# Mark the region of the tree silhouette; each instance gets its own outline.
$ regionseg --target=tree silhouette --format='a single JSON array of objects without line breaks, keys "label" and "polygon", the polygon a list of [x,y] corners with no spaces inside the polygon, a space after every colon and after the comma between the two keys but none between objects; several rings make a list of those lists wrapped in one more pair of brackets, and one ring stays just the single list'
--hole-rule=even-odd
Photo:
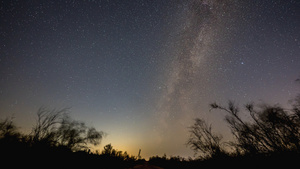
[{"label": "tree silhouette", "polygon": [[37,120],[35,125],[32,130],[31,135],[32,141],[36,143],[39,142],[44,142],[48,144],[52,145],[57,143],[56,136],[57,138],[57,126],[61,124],[63,120],[63,116],[65,115],[68,110],[69,109],[63,109],[59,110],[53,109],[54,110],[49,110],[43,107],[42,107],[38,109],[37,114]]},{"label": "tree silhouette", "polygon": [[96,145],[100,144],[100,142],[104,134],[102,131],[97,131],[95,128],[86,126],[85,123],[76,121],[69,118],[65,116],[62,121],[60,125],[56,131],[56,139],[58,143],[59,146],[65,146],[70,149],[74,151],[82,150],[84,149],[88,149],[87,145],[90,144]]},{"label": "tree silhouette", "polygon": [[46,166],[52,168],[59,166],[63,168],[77,168],[82,165],[86,168],[101,164],[103,168],[132,168],[136,165],[142,165],[146,161],[143,159],[137,159],[137,157],[130,155],[126,152],[116,150],[110,144],[105,146],[103,152],[96,151],[96,153],[91,152],[89,148],[90,144],[95,145],[99,145],[105,133],[101,131],[97,131],[94,127],[88,127],[85,123],[71,119],[67,114],[68,109],[47,109],[43,107],[37,111],[37,117],[36,122],[32,129],[31,133],[25,134],[18,132],[17,128],[13,122],[13,118],[9,118],[2,120],[0,118],[0,144],[1,160],[4,162],[18,161],[7,165],[12,168],[27,167],[35,168],[36,167],[43,167],[36,164],[48,165]]},{"label": "tree silhouette", "polygon": [[19,134],[21,133],[17,132],[17,128],[13,122],[13,118],[8,118],[4,119],[4,120],[0,122],[0,138],[14,137],[17,138],[21,135]]},{"label": "tree silhouette", "polygon": [[[272,106],[264,104],[265,105],[256,106],[252,103],[244,105],[244,114],[248,114],[249,118],[242,117],[240,114],[240,109],[231,101],[229,101],[227,106],[223,106],[216,103],[210,104],[211,110],[216,109],[220,110],[226,114],[225,119],[231,130],[231,132],[235,140],[228,143],[235,151],[236,154],[241,155],[251,155],[284,154],[289,153],[300,154],[300,93],[291,101],[292,109],[285,109],[278,105],[274,105]],[[226,152],[225,149],[220,146],[225,143],[221,143],[221,136],[212,133],[211,125],[207,125],[204,120],[197,118],[194,123],[190,128],[190,136],[187,143],[196,153],[200,152],[205,155],[203,156],[212,157],[217,154],[226,154],[228,155],[233,152]],[[295,82],[300,83],[299,78]]]},{"label": "tree silhouette", "polygon": [[110,155],[108,156],[115,154],[113,152],[113,148],[111,144],[106,144],[108,145],[104,146],[104,150],[102,152],[103,155]]},{"label": "tree silhouette", "polygon": [[57,109],[49,110],[44,108],[40,108],[37,113],[38,118],[36,124],[33,128],[31,136],[32,140],[34,144],[42,144],[52,146],[62,146],[67,148],[73,151],[86,150],[88,149],[88,144],[98,145],[105,134],[105,133],[101,131],[97,131],[94,127],[87,127],[85,123],[77,121],[71,119],[67,114],[68,109],[55,110]]},{"label": "tree silhouette", "polygon": [[252,154],[267,153],[282,152],[291,151],[300,152],[300,117],[298,112],[299,108],[295,107],[291,110],[286,110],[278,105],[271,106],[265,105],[259,107],[261,108],[254,108],[254,104],[247,104],[245,107],[247,111],[251,118],[250,120],[246,121],[241,118],[239,114],[239,109],[230,101],[227,108],[214,103],[209,106],[214,109],[218,109],[222,110],[227,113],[225,120],[230,126],[232,133],[236,139],[236,142],[232,142],[232,144],[239,153],[248,153]]},{"label": "tree silhouette", "polygon": [[216,156],[220,155],[220,154],[225,151],[221,148],[220,142],[222,138],[222,137],[212,133],[212,129],[210,124],[209,127],[204,120],[198,118],[194,120],[196,121],[195,122],[190,128],[189,126],[190,132],[190,137],[187,142],[187,145],[191,147],[195,152],[196,153],[201,152],[203,156],[203,157],[207,158],[208,157]]},{"label": "tree silhouette", "polygon": [[17,130],[17,128],[13,122],[13,118],[7,118],[0,122],[0,142],[1,148],[3,144],[5,148],[5,144],[17,144],[22,141],[20,140],[22,139],[21,135]]}]

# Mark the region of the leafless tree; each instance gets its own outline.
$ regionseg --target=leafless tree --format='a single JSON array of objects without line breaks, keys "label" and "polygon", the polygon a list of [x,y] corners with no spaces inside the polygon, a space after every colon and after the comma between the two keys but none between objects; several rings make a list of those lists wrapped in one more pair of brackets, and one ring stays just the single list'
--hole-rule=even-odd
[{"label": "leafless tree", "polygon": [[189,126],[190,132],[190,136],[187,142],[187,145],[191,147],[195,152],[196,153],[201,153],[204,158],[208,157],[215,156],[219,155],[224,152],[221,146],[221,142],[222,137],[212,133],[212,130],[211,125],[207,125],[205,121],[201,119],[197,118],[196,120],[195,118],[195,122],[190,128]]},{"label": "leafless tree", "polygon": [[94,127],[87,127],[85,123],[73,120],[67,115],[68,108],[63,109],[59,110],[53,109],[54,110],[49,110],[45,108],[40,108],[37,113],[38,118],[36,124],[33,128],[31,136],[33,143],[40,143],[49,145],[54,146],[63,146],[75,151],[87,149],[89,144],[98,145],[102,139],[105,133],[101,131],[97,131]]},{"label": "leafless tree", "polygon": [[246,110],[249,114],[251,118],[250,120],[243,120],[239,114],[239,109],[235,106],[233,102],[229,102],[228,107],[224,107],[219,105],[215,103],[211,104],[212,109],[218,109],[222,110],[227,113],[225,120],[230,126],[232,133],[236,137],[236,142],[231,143],[233,144],[239,153],[249,153],[253,154],[258,153],[267,153],[287,151],[300,151],[300,119],[297,113],[297,107],[292,110],[286,110],[281,107],[277,105],[273,106],[264,105],[259,108],[254,108],[254,104],[249,104],[245,105]]},{"label": "leafless tree", "polygon": [[45,141],[52,144],[55,144],[56,142],[55,138],[57,133],[56,132],[57,128],[61,123],[63,119],[63,116],[65,116],[68,110],[67,108],[59,110],[54,109],[52,110],[47,109],[44,107],[42,107],[38,109],[37,114],[37,120],[35,125],[32,130],[32,134],[31,134],[33,142],[38,142]]},{"label": "leafless tree", "polygon": [[105,134],[105,133],[101,131],[97,131],[94,127],[86,127],[85,123],[73,120],[67,117],[65,117],[57,130],[57,140],[59,145],[61,146],[65,146],[69,148],[74,151],[78,150],[87,149],[88,144],[98,145]]}]

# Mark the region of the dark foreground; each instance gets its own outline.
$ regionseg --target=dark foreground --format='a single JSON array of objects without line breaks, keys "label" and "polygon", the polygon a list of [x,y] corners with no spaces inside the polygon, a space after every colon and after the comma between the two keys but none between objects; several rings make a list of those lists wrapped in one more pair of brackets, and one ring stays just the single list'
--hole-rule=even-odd
[{"label": "dark foreground", "polygon": [[163,169],[163,168],[149,164],[149,162],[144,162],[144,164],[139,164],[133,167],[132,169]]},{"label": "dark foreground", "polygon": [[6,165],[12,168],[22,167],[39,168],[48,167],[71,168],[86,168],[91,167],[95,168],[112,169],[116,168],[121,169],[170,169],[189,168],[194,169],[198,168],[225,167],[236,168],[249,167],[258,168],[289,167],[294,167],[299,165],[300,157],[299,153],[290,152],[266,155],[259,155],[237,156],[234,157],[230,156],[217,157],[205,160],[188,160],[172,158],[166,158],[158,157],[152,158],[148,161],[142,160],[128,160],[116,157],[96,154],[92,154],[85,152],[71,152],[67,150],[47,150],[39,149],[24,151],[24,149],[18,152],[13,152],[1,151],[2,160],[2,165]]}]

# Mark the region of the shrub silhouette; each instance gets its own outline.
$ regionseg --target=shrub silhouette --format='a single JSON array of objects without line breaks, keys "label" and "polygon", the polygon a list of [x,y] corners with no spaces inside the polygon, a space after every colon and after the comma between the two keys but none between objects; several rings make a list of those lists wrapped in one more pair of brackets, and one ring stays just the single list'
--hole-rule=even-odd
[{"label": "shrub silhouette", "polygon": [[16,126],[13,122],[13,118],[8,118],[0,121],[0,139],[1,161],[6,162],[14,160],[18,163],[12,163],[8,165],[13,168],[21,167],[40,168],[39,164],[46,165],[51,168],[59,166],[63,168],[93,167],[97,165],[101,164],[101,168],[131,168],[137,164],[142,164],[146,161],[143,159],[137,161],[137,157],[130,155],[126,152],[119,151],[115,149],[109,144],[105,146],[103,152],[96,151],[96,153],[91,152],[89,148],[89,144],[98,145],[102,139],[105,133],[101,131],[97,131],[94,127],[89,127],[83,122],[73,120],[66,114],[69,109],[51,110],[42,107],[37,112],[37,118],[36,123],[33,127],[31,133],[27,134],[22,134],[18,131]]},{"label": "shrub silhouette", "polygon": [[133,161],[137,160],[137,157],[133,156],[129,156],[129,155],[125,150],[124,154],[122,151],[119,151],[113,148],[114,147],[110,144],[106,144],[108,145],[104,146],[104,150],[102,151],[101,155],[105,156],[112,157],[120,159],[124,161]]},{"label": "shrub silhouette", "polygon": [[[211,108],[220,110],[226,114],[225,120],[228,124],[235,139],[231,142],[222,142],[222,136],[214,133],[211,125],[207,124],[204,120],[197,118],[194,124],[189,128],[190,136],[186,144],[192,148],[197,153],[201,155],[199,159],[193,160],[191,159],[187,160],[178,156],[167,158],[165,154],[163,157],[154,156],[149,159],[149,163],[134,156],[130,156],[127,152],[118,151],[110,144],[106,145],[101,153],[97,152],[93,153],[89,151],[89,145],[99,145],[105,133],[92,127],[88,127],[85,123],[71,119],[67,113],[69,109],[51,110],[44,108],[40,108],[37,113],[37,120],[30,134],[23,134],[18,131],[16,126],[13,122],[13,118],[8,118],[0,121],[0,148],[3,162],[15,160],[19,162],[10,164],[10,167],[14,168],[27,166],[33,168],[42,167],[35,164],[47,164],[47,167],[57,167],[57,166],[69,168],[82,166],[89,167],[101,164],[101,168],[133,168],[137,163],[141,167],[151,167],[148,165],[154,165],[166,168],[204,168],[218,166],[221,164],[232,168],[239,167],[238,163],[247,163],[249,167],[256,167],[256,163],[263,167],[271,168],[281,164],[295,166],[300,158],[300,94],[295,99],[291,101],[292,109],[285,109],[278,105],[271,106],[267,105],[255,106],[254,103],[245,105],[245,111],[250,118],[243,117],[240,110],[231,100],[226,107],[215,103],[210,104]],[[227,145],[235,151],[229,151],[224,145]]]},{"label": "shrub silhouette", "polygon": [[212,129],[210,124],[209,127],[204,120],[198,118],[194,120],[196,121],[195,122],[190,128],[189,126],[190,137],[187,142],[187,145],[191,147],[195,152],[195,153],[200,152],[203,156],[205,158],[209,158],[213,156],[217,156],[222,155],[224,151],[220,144],[221,144],[220,140],[221,142],[222,137],[212,133]]},{"label": "shrub silhouette", "polygon": [[64,117],[60,125],[55,133],[55,136],[59,146],[65,146],[73,151],[86,150],[88,149],[88,144],[92,144],[96,146],[96,145],[100,144],[100,142],[104,134],[103,132],[99,131],[92,127],[87,127],[84,123],[69,119],[70,118]]},{"label": "shrub silhouette", "polygon": [[[290,109],[285,109],[278,105],[265,105],[255,106],[253,103],[244,105],[244,112],[242,114],[241,111],[231,100],[226,107],[215,103],[210,104],[211,110],[216,109],[220,110],[225,113],[225,121],[229,126],[234,139],[233,141],[227,142],[222,142],[222,136],[213,133],[211,125],[206,124],[204,120],[196,118],[194,124],[189,127],[190,136],[187,142],[187,144],[191,149],[200,154],[199,158],[200,162],[196,161],[190,162],[188,166],[191,168],[204,167],[212,167],[221,164],[233,168],[240,168],[239,163],[247,163],[249,167],[257,167],[256,164],[262,167],[272,168],[283,164],[289,166],[293,166],[297,164],[300,158],[300,94],[291,102],[292,108]],[[158,158],[154,158],[155,161],[162,160]],[[246,114],[248,116],[242,116]],[[222,146],[224,145],[229,147]]]},{"label": "shrub silhouette", "polygon": [[0,145],[1,151],[7,154],[11,154],[11,150],[12,151],[19,149],[23,146],[23,140],[22,136],[17,130],[17,128],[13,122],[13,119],[11,118],[7,118],[0,122]]},{"label": "shrub silhouette", "polygon": [[281,107],[277,105],[273,106],[263,105],[259,109],[255,109],[253,104],[247,104],[245,107],[247,111],[251,118],[250,120],[246,121],[241,118],[239,114],[239,109],[235,106],[233,102],[229,102],[228,107],[224,107],[219,105],[215,103],[211,104],[212,109],[218,109],[222,110],[227,113],[225,120],[229,125],[231,129],[232,133],[236,139],[236,142],[232,142],[231,145],[233,145],[237,152],[243,154],[248,153],[252,154],[267,153],[282,152],[293,151],[299,153],[300,149],[300,115],[294,110],[298,108],[295,107],[291,110],[286,110]]},{"label": "shrub silhouette", "polygon": [[62,122],[63,115],[65,114],[68,109],[56,110],[55,109],[51,110],[47,110],[46,108],[42,107],[38,109],[37,114],[37,118],[35,126],[34,126],[30,135],[31,141],[34,143],[43,143],[51,145],[55,145],[57,142],[56,138],[57,136],[57,126],[61,124]]},{"label": "shrub silhouette", "polygon": [[49,110],[45,108],[40,108],[37,113],[37,120],[30,134],[22,134],[17,131],[17,127],[14,125],[13,120],[8,118],[0,121],[0,148],[3,162],[15,160],[19,163],[11,163],[10,167],[14,168],[27,166],[33,168],[38,167],[35,162],[42,164],[47,164],[47,167],[57,167],[57,165],[68,168],[77,166],[79,164],[84,164],[88,161],[90,166],[96,161],[95,159],[101,160],[101,158],[93,156],[89,150],[89,144],[98,145],[105,134],[104,132],[98,131],[92,127],[87,127],[85,123],[72,120],[67,114],[68,109],[55,110],[57,109]]},{"label": "shrub silhouette", "polygon": [[109,167],[110,168],[129,168],[133,166],[134,166],[135,163],[139,163],[139,161],[137,161],[137,157],[133,156],[129,156],[129,154],[125,151],[124,153],[113,148],[114,147],[110,144],[106,144],[108,145],[105,145],[103,150],[100,155],[106,162],[110,164]]},{"label": "shrub silhouette", "polygon": [[105,133],[101,131],[97,131],[95,128],[86,126],[85,123],[77,121],[71,119],[67,114],[68,109],[54,110],[48,110],[44,108],[40,108],[37,113],[38,118],[36,124],[33,128],[32,134],[30,136],[33,143],[44,144],[50,146],[65,147],[73,151],[88,150],[88,144],[98,145],[105,134]]},{"label": "shrub silhouette", "polygon": [[[270,157],[270,159],[276,158],[285,160],[299,158],[300,154],[300,93],[291,101],[292,109],[285,109],[278,105],[274,105],[272,106],[264,104],[265,105],[256,106],[252,103],[245,105],[243,114],[247,114],[248,118],[241,116],[240,109],[231,101],[229,101],[227,106],[223,106],[216,103],[210,104],[211,110],[216,109],[220,110],[225,113],[225,121],[229,126],[235,141],[227,142],[221,142],[222,137],[213,133],[210,125],[206,124],[204,120],[197,118],[194,124],[189,128],[190,136],[186,144],[197,153],[202,153],[200,157],[215,158],[248,157],[255,157],[262,158]],[[228,145],[230,149],[229,150],[220,145]],[[298,78],[296,81],[300,82]],[[231,149],[235,151],[228,151]]]},{"label": "shrub silhouette", "polygon": [[7,118],[1,122],[0,123],[0,140],[3,141],[7,141],[18,142],[20,138],[21,134],[17,131],[17,128],[13,122],[13,119],[11,118]]}]

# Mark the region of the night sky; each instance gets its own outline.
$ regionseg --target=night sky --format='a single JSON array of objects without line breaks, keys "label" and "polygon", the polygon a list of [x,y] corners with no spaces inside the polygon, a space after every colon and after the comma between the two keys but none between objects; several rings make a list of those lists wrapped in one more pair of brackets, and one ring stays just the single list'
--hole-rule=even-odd
[{"label": "night sky", "polygon": [[230,99],[240,106],[250,102],[259,103],[278,104],[289,107],[288,101],[300,92],[300,87],[295,81],[300,75],[300,1],[296,0],[91,0],[68,0],[64,1],[54,0],[41,1],[23,0],[18,1],[2,0],[0,6],[0,118],[12,117],[23,132],[30,132],[36,119],[36,111],[42,106],[52,109],[71,107],[70,113],[72,117],[107,133],[100,146],[95,148],[101,150],[104,145],[110,143],[117,149],[137,156],[139,148],[143,158],[155,155],[179,155],[184,157],[193,156],[193,153],[185,144],[189,135],[188,128],[197,116],[211,123],[214,130],[225,135],[224,139],[230,139],[227,126],[223,120],[224,116],[221,112],[210,112],[209,103],[216,102],[225,105]]}]

